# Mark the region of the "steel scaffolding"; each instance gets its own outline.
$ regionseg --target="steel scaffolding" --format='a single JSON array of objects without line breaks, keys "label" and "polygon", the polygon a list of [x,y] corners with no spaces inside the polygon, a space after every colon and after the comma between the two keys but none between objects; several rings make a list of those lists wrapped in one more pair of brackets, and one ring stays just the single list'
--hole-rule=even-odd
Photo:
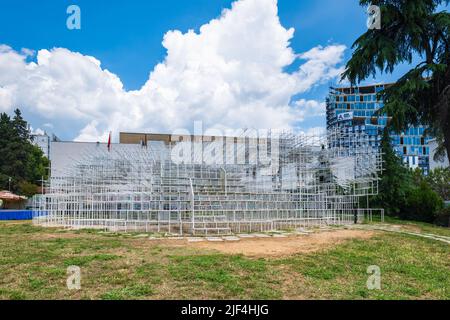
[{"label": "steel scaffolding", "polygon": [[[379,149],[371,146],[365,133],[350,133],[337,129],[322,135],[307,135],[288,132],[271,132],[265,137],[251,134],[244,130],[239,137],[216,138],[211,141],[181,139],[171,142],[155,141],[141,145],[122,145],[109,151],[103,148],[84,154],[77,160],[69,161],[62,176],[51,176],[46,185],[46,193],[37,200],[33,221],[38,225],[74,228],[98,228],[109,231],[144,232],[202,235],[259,232],[323,225],[342,225],[361,221],[366,214],[371,216],[375,209],[361,208],[362,198],[377,194],[379,175],[382,168],[382,159]],[[179,161],[180,150],[184,150],[184,161]]]}]

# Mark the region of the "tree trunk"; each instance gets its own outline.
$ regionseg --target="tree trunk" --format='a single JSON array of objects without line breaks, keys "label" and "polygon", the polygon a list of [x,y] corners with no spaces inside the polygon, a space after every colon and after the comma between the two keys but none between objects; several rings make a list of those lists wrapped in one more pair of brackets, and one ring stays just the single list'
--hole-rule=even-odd
[{"label": "tree trunk", "polygon": [[441,126],[444,138],[444,144],[449,162],[450,164],[450,58],[449,53],[450,55],[448,44],[446,47],[446,58],[445,60],[447,65],[445,73],[445,87],[442,93],[441,98],[441,108],[443,109],[441,113],[442,120],[441,121]]},{"label": "tree trunk", "polygon": [[[442,131],[443,137],[443,141],[446,151],[448,159],[450,163],[450,85],[449,83],[439,95],[438,104],[438,110],[440,118],[440,127]],[[450,67],[447,72],[450,76]]]},{"label": "tree trunk", "polygon": [[449,116],[447,116],[447,125],[442,128],[444,136],[444,144],[449,162],[450,164],[450,126]]}]

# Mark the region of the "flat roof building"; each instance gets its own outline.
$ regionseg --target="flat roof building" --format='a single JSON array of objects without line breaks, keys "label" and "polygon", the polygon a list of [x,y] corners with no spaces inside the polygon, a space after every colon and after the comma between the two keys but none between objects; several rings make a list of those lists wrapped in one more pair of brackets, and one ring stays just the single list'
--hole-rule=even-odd
[{"label": "flat roof building", "polygon": [[31,139],[33,144],[39,147],[42,151],[45,157],[49,158],[50,160],[50,156],[51,142],[61,141],[60,140],[57,136],[53,134],[49,135],[45,132],[41,133],[31,134]]},{"label": "flat roof building", "polygon": [[447,168],[449,167],[449,163],[448,158],[446,152],[444,152],[442,159],[436,159],[435,161],[435,156],[438,148],[438,144],[436,140],[437,139],[433,139],[429,141],[430,151],[430,170],[432,170],[438,168]]},{"label": "flat roof building", "polygon": [[[378,98],[377,94],[390,84],[377,84],[368,86],[331,88],[326,103],[326,120],[328,129],[337,128],[343,128],[349,132],[363,132],[367,134],[371,145],[379,147],[381,142],[382,133],[390,118],[385,115],[376,115],[377,111],[384,106],[384,102]],[[416,127],[411,127],[400,134],[391,134],[393,147],[396,152],[410,168],[421,168],[424,174],[428,174],[430,167],[430,149],[429,142],[432,138],[425,136],[425,127],[420,125]]]}]

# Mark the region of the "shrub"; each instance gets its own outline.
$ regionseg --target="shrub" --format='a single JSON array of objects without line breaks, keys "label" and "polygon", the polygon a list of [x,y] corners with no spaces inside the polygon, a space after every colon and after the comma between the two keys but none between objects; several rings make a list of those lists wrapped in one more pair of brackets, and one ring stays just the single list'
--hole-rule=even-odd
[{"label": "shrub", "polygon": [[19,192],[23,195],[28,196],[26,197],[31,197],[37,193],[38,193],[39,188],[40,187],[35,184],[31,183],[27,181],[22,181],[18,183],[19,187]]},{"label": "shrub", "polygon": [[436,168],[430,172],[426,179],[434,191],[438,193],[444,200],[450,200],[450,168]]},{"label": "shrub", "polygon": [[437,217],[439,212],[443,209],[444,203],[442,199],[436,192],[432,190],[429,184],[425,180],[421,180],[416,187],[410,189],[407,196],[406,205],[404,209],[400,212],[400,218],[420,221],[433,223]]},{"label": "shrub", "polygon": [[444,227],[450,227],[450,207],[449,207],[442,209],[438,214],[434,222],[436,225]]}]

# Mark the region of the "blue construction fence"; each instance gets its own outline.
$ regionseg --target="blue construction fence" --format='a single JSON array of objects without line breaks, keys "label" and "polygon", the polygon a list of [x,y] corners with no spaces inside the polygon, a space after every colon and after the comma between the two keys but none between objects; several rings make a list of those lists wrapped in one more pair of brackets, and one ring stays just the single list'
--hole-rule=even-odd
[{"label": "blue construction fence", "polygon": [[42,212],[37,213],[30,210],[0,210],[0,221],[19,220],[31,220],[36,216],[41,216],[46,215]]}]

